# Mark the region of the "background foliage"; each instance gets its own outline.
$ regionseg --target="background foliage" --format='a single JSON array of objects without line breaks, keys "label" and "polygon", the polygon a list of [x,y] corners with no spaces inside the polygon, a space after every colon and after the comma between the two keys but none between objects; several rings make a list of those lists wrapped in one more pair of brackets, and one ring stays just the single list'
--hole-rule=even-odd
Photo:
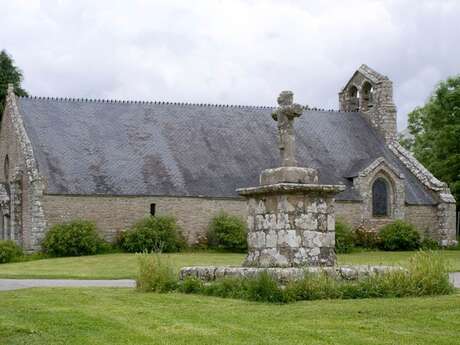
[{"label": "background foliage", "polygon": [[413,152],[414,156],[439,179],[449,184],[449,186],[457,201],[460,201],[460,74],[439,83],[435,89],[428,102],[422,107],[418,107],[409,114],[408,127],[410,133],[412,137],[401,140],[401,144]]},{"label": "background foliage", "polygon": [[381,249],[389,251],[396,251],[415,250],[419,248],[421,244],[420,234],[414,226],[401,220],[397,220],[394,222],[384,226],[379,233],[380,241],[378,245]]},{"label": "background foliage", "polygon": [[14,242],[10,240],[0,240],[0,263],[6,263],[14,261],[19,259],[23,254],[22,248],[20,247]]},{"label": "background foliage", "polygon": [[77,256],[97,254],[105,250],[106,245],[100,237],[97,231],[95,224],[89,221],[81,220],[74,220],[69,222],[55,225],[47,232],[42,243],[42,247],[44,252],[52,256]]},{"label": "background foliage", "polygon": [[211,248],[221,249],[239,252],[244,252],[247,248],[247,230],[244,222],[240,218],[221,212],[212,219],[208,229],[208,243]]},{"label": "background foliage", "polygon": [[5,101],[7,92],[7,88],[10,83],[14,85],[15,94],[18,96],[27,96],[27,92],[23,89],[22,90],[21,84],[23,77],[22,73],[20,69],[14,65],[14,61],[8,54],[4,49],[0,53],[0,120],[2,116],[5,104]]},{"label": "background foliage", "polygon": [[131,228],[120,234],[118,241],[119,244],[122,249],[128,252],[135,252],[139,253],[145,251],[150,252],[154,251],[169,252],[176,252],[186,247],[186,244],[174,217],[168,216],[149,216],[134,224]]}]

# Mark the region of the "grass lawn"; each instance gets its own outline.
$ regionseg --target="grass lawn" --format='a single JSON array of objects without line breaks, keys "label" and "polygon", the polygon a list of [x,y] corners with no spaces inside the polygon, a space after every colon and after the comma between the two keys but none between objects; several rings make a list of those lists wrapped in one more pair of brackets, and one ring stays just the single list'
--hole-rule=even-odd
[{"label": "grass lawn", "polygon": [[424,344],[451,345],[460,343],[460,294],[438,297],[389,299],[341,300],[302,302],[286,305],[274,305],[175,293],[162,295],[153,293],[143,294],[131,289],[60,289],[34,289],[0,292],[0,343],[5,345],[22,344],[67,344],[197,344],[201,345],[212,344],[312,344],[356,345],[365,344]]},{"label": "grass lawn", "polygon": [[[59,278],[92,279],[112,279],[135,278],[137,271],[137,260],[135,255],[119,253],[93,256],[62,258],[45,259],[25,262],[5,264],[0,264],[0,278]],[[171,261],[178,267],[197,265],[240,265],[244,258],[244,254],[202,252],[170,254]],[[399,264],[403,265],[414,252],[359,252],[361,253],[343,254],[338,256],[338,264]],[[442,255],[451,262],[451,271],[460,271],[460,251],[442,251]]]}]

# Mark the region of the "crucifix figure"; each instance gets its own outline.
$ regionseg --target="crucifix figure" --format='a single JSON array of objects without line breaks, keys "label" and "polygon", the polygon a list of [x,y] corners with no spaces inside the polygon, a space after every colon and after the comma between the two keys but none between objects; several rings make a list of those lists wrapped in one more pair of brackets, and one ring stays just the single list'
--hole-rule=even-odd
[{"label": "crucifix figure", "polygon": [[302,115],[303,109],[301,105],[293,103],[293,91],[282,91],[278,97],[277,100],[279,106],[272,114],[272,118],[278,123],[279,141],[279,146],[281,157],[281,166],[298,166],[295,157],[295,140],[293,123],[295,118]]}]

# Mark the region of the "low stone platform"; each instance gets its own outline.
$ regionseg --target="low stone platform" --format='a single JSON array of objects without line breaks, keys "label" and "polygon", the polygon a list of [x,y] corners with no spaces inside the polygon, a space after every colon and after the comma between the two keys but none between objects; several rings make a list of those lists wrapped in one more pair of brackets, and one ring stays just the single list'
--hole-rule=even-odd
[{"label": "low stone platform", "polygon": [[291,267],[281,268],[275,267],[271,268],[253,267],[241,267],[205,266],[185,267],[180,270],[179,277],[182,280],[188,277],[198,278],[207,282],[227,277],[244,278],[252,278],[263,272],[267,272],[278,281],[282,283],[303,278],[307,274],[314,274],[325,273],[330,276],[345,280],[354,280],[372,275],[384,274],[393,271],[405,270],[401,267],[397,266],[385,266],[356,265],[352,266],[320,267]]}]

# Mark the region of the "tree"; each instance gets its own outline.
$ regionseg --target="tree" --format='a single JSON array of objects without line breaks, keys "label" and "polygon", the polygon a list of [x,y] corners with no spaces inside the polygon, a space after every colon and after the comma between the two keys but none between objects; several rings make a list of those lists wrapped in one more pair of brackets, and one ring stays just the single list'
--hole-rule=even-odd
[{"label": "tree", "polygon": [[4,49],[0,53],[0,119],[3,114],[7,92],[8,84],[13,84],[15,93],[18,96],[27,96],[27,92],[21,88],[21,84],[23,77],[21,70],[15,65],[13,60]]},{"label": "tree", "polygon": [[441,82],[438,84],[428,102],[422,107],[417,107],[409,114],[408,127],[410,133],[413,137],[413,140],[401,143],[410,149],[416,158],[438,178],[448,184],[456,200],[460,203],[460,74]]}]

